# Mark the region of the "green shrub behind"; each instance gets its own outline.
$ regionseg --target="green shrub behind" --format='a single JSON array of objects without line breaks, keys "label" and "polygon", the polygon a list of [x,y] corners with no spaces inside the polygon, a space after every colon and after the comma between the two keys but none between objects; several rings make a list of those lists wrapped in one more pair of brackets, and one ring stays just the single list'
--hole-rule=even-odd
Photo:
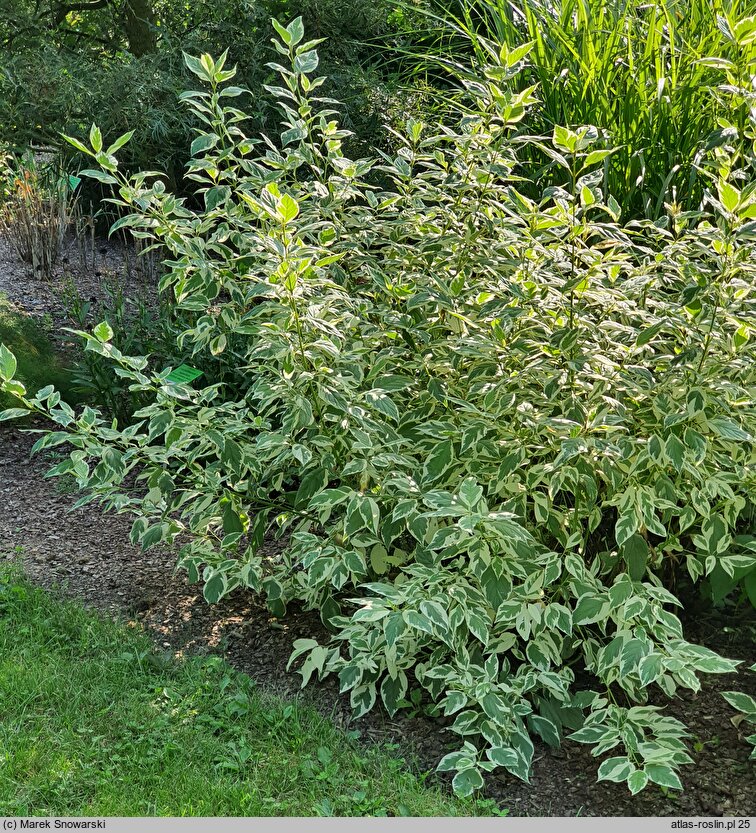
[{"label": "green shrub behind", "polygon": [[[192,113],[179,105],[179,96],[191,78],[183,62],[182,51],[218,53],[229,45],[231,59],[239,68],[239,83],[252,91],[241,100],[259,129],[276,123],[275,109],[261,91],[263,83],[275,83],[275,72],[265,65],[276,56],[269,40],[269,19],[285,1],[210,0],[188,4],[153,3],[161,24],[157,50],[137,57],[125,50],[113,30],[111,9],[84,11],[74,25],[87,30],[87,36],[72,37],[71,26],[39,26],[32,11],[19,4],[17,31],[4,38],[0,19],[0,139],[21,151],[32,145],[60,146],[60,133],[78,134],[95,119],[107,139],[134,130],[134,140],[121,152],[121,165],[128,170],[163,169],[172,189],[183,189],[183,173],[195,120]],[[372,50],[358,42],[386,35],[391,29],[388,20],[391,4],[385,0],[309,0],[301,5],[309,24],[330,36],[323,58],[330,71],[328,94],[344,99],[345,118],[364,141],[375,141],[382,135],[387,106],[393,101],[388,74],[382,72]],[[69,148],[67,163],[74,174],[81,160]],[[103,193],[90,185],[86,196],[97,202]]]}]

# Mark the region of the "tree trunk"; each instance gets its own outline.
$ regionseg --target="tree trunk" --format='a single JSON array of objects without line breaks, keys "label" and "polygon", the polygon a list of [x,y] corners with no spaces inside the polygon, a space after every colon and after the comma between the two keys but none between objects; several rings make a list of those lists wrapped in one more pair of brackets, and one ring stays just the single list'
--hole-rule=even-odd
[{"label": "tree trunk", "polygon": [[152,5],[152,0],[126,0],[124,24],[124,29],[128,42],[129,51],[136,57],[155,52],[157,48],[157,42],[155,26],[156,18]]}]

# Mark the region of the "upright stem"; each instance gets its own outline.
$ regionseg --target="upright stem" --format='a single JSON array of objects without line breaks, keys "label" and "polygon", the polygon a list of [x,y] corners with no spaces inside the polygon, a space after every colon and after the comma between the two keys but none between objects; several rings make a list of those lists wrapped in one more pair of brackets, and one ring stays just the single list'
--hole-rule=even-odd
[{"label": "upright stem", "polygon": [[722,304],[722,298],[721,287],[723,282],[726,282],[730,267],[730,257],[729,253],[730,245],[730,237],[729,233],[725,239],[726,251],[722,270],[717,278],[714,282],[715,291],[715,295],[711,318],[705,333],[702,353],[697,368],[697,374],[700,374],[709,352],[713,334],[713,330],[717,319],[717,315]]},{"label": "upright stem", "polygon": [[[297,336],[298,350],[302,363],[304,369],[309,368],[315,371],[315,367],[307,356],[305,348],[304,336],[296,300],[293,289],[287,289],[289,303],[289,307],[294,320]],[[317,391],[313,379],[311,378],[308,385],[311,391],[313,411],[316,416],[320,417],[320,410],[317,395]],[[285,223],[282,223],[282,236],[284,244],[284,261],[289,263],[290,241],[290,237],[285,227]]]}]

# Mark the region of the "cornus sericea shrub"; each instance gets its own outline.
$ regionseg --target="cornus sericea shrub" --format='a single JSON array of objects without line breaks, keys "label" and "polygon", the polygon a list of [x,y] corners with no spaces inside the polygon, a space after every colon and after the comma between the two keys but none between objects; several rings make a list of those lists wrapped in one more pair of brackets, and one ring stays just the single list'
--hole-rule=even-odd
[{"label": "cornus sericea shrub", "polygon": [[[730,692],[723,692],[723,696],[731,706],[737,710],[738,714],[732,720],[737,726],[744,722],[749,725],[756,725],[756,698],[741,692],[732,691]],[[751,759],[756,760],[756,731],[745,738],[754,747],[750,756]],[[751,672],[756,672],[756,663],[750,667]]]},{"label": "cornus sericea shrub", "polygon": [[[268,88],[284,113],[280,141],[247,138],[224,59],[185,59],[208,89],[183,96],[205,127],[193,142],[189,173],[205,206],[196,211],[167,192],[158,174],[122,177],[114,155],[126,136],[106,150],[95,127],[88,146],[71,140],[101,166],[90,174],[115,187],[118,202],[132,212],[118,223],[165,246],[172,254],[161,286],[193,322],[178,339],[201,363],[210,355],[235,371],[222,382],[194,390],[149,369],[147,358],[125,356],[113,346],[107,323],[81,335],[88,348],[110,358],[132,389],[153,399],[125,429],[88,407],[76,414],[50,386],[31,397],[13,380],[15,360],[6,349],[0,355],[3,388],[20,399],[4,419],[36,410],[59,424],[36,443],[37,450],[69,442],[74,450],[51,474],[74,473],[88,500],[135,515],[132,537],[144,546],[187,538],[179,559],[211,603],[239,587],[262,592],[277,617],[294,601],[319,610],[334,636],[328,645],[306,638],[293,646],[304,682],[335,673],[359,716],[381,701],[391,715],[422,692],[447,716],[462,745],[439,763],[463,794],[483,785],[482,773],[501,767],[528,780],[535,736],[555,745],[566,735],[603,755],[599,778],[626,782],[634,793],[650,782],[679,789],[678,767],[689,762],[684,725],[646,702],[652,690],[699,689],[698,673],[732,672],[738,664],[686,641],[664,578],[686,568],[693,581],[720,573],[735,583],[756,565],[756,543],[750,523],[756,477],[754,465],[753,260],[756,195],[747,157],[720,150],[712,162],[712,187],[698,213],[671,212],[667,223],[621,227],[614,198],[602,202],[601,163],[610,150],[597,146],[595,128],[555,129],[550,150],[565,172],[564,187],[550,187],[536,203],[520,194],[511,131],[533,99],[533,91],[507,91],[525,53],[503,51],[469,88],[472,110],[459,125],[409,124],[398,156],[352,160],[342,155],[343,132],[316,94],[317,42],[303,43],[302,23],[276,24],[282,86]],[[270,533],[286,541],[283,550],[262,547]],[[131,472],[138,472],[141,492],[122,485]],[[596,685],[576,687],[576,668]]]}]

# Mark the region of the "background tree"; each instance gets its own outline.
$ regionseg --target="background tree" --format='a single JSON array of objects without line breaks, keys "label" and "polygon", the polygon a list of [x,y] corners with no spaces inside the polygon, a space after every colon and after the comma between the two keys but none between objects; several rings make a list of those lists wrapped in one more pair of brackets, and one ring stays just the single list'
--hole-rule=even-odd
[{"label": "background tree", "polygon": [[32,47],[46,41],[60,48],[77,49],[87,45],[114,51],[125,48],[137,58],[157,50],[157,30],[158,18],[152,0],[35,0],[31,2],[16,2],[12,0],[1,0],[0,7],[2,11],[4,47],[16,50]]}]

